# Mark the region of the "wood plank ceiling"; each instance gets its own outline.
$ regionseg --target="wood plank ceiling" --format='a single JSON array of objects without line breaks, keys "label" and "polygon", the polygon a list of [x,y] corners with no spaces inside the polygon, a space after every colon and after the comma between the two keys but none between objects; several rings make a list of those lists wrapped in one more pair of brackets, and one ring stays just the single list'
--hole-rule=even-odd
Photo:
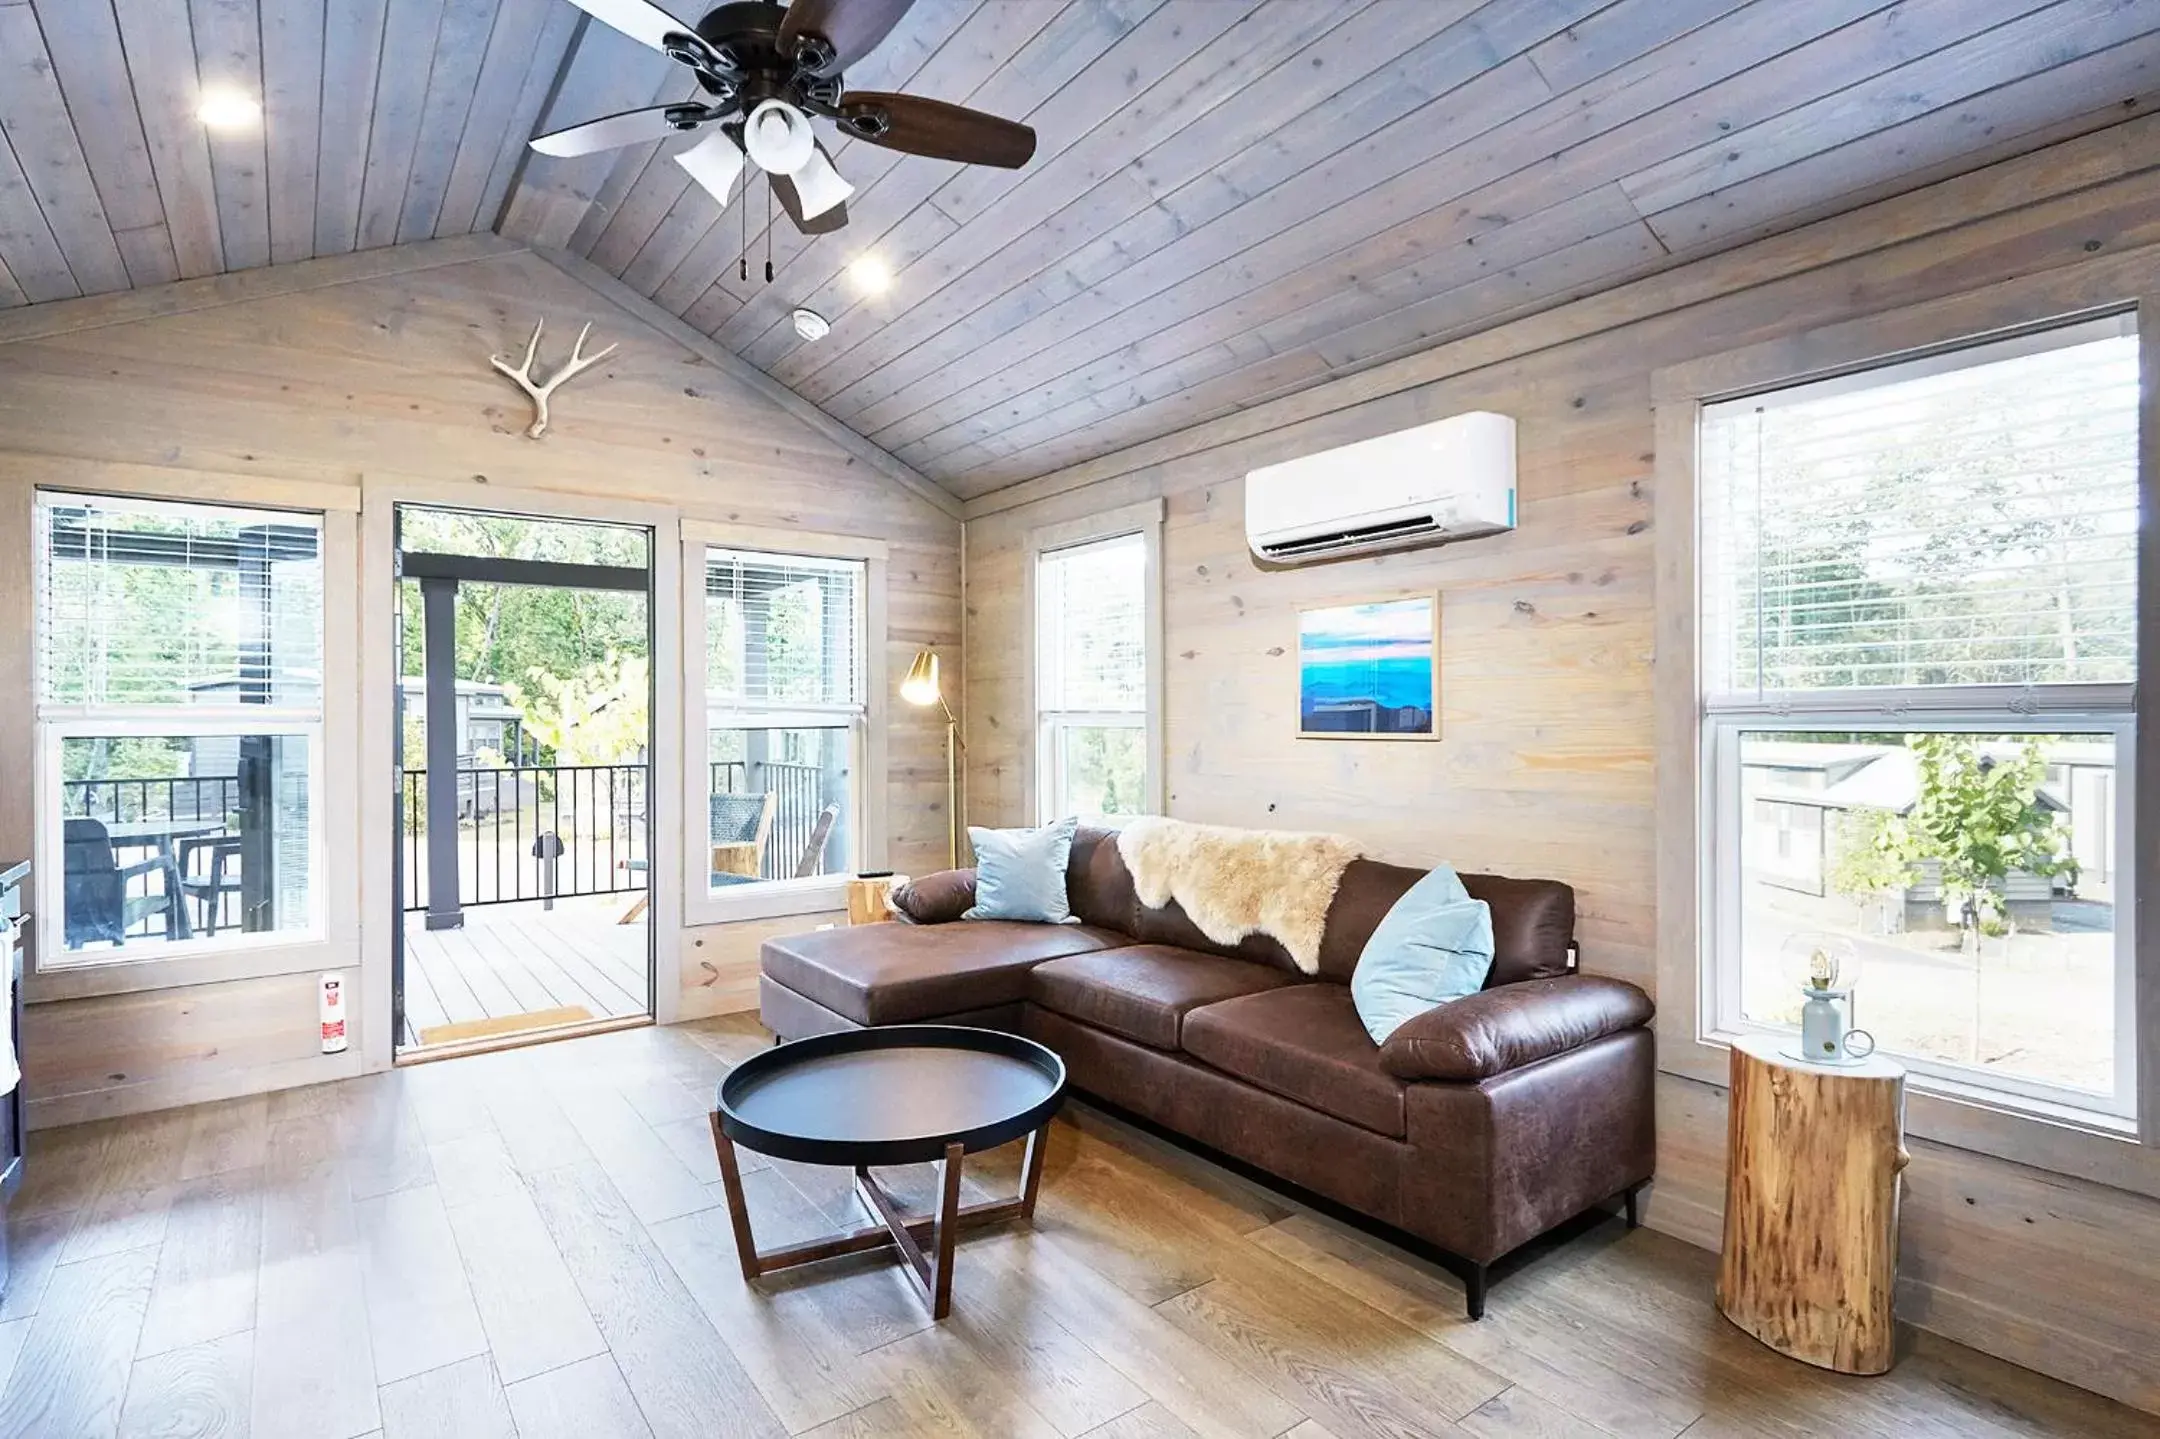
[{"label": "wood plank ceiling", "polygon": [[[2160,71],[2160,2],[2118,0],[922,0],[849,83],[971,104],[1036,126],[1039,153],[1022,172],[965,168],[839,139],[830,149],[856,190],[846,231],[814,242],[768,220],[762,185],[724,213],[668,159],[682,141],[563,161],[527,153],[531,133],[689,93],[675,66],[556,0],[0,0],[0,305],[25,304],[487,228],[581,254],[957,494],[969,498],[1806,220],[2143,112]],[[261,126],[212,135],[193,116],[202,90],[216,84],[262,98]],[[848,266],[871,253],[893,274],[884,295],[859,293]],[[801,342],[789,320],[803,304],[834,322],[827,339]]]}]

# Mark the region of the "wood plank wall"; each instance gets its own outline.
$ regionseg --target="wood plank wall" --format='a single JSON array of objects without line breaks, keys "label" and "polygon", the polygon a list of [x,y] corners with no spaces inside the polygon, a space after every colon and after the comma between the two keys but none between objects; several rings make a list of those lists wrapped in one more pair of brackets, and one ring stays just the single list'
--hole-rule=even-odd
[{"label": "wood plank wall", "polygon": [[[1382,858],[1562,878],[1577,887],[1585,967],[1655,988],[1652,647],[1657,604],[1653,571],[1651,374],[1656,368],[2041,271],[2132,259],[2149,293],[2160,269],[2160,122],[2140,119],[1227,417],[969,503],[967,731],[972,822],[1023,823],[1030,791],[1022,572],[1029,529],[1161,495],[1165,500],[1167,804],[1171,814],[1200,821],[1349,832]],[[1916,1143],[1904,1210],[1903,1317],[1977,1347],[2160,1413],[2160,1202],[1939,1145]],[[1253,467],[1480,407],[1520,420],[1520,529],[1512,535],[1455,547],[1275,573],[1256,569],[1242,536],[1243,474]],[[1294,739],[1294,609],[1403,591],[1442,593],[1441,744],[1304,744]],[[1668,1077],[1660,1081],[1660,1172],[1650,1222],[1709,1247],[1717,1245],[1725,1141],[1722,1090]]]},{"label": "wood plank wall", "polygon": [[[30,498],[35,485],[152,484],[203,497],[305,500],[305,484],[355,491],[366,482],[468,486],[476,504],[493,484],[679,508],[685,515],[770,528],[875,535],[890,543],[888,652],[895,675],[923,644],[958,657],[959,525],[946,513],[536,255],[493,237],[471,237],[22,310],[0,318],[0,855],[30,852],[30,757]],[[24,1032],[33,1122],[47,1123],[308,1082],[358,1070],[362,1045],[335,1060],[318,1054],[313,971],[33,1003]],[[897,709],[889,733],[886,804],[893,864],[919,872],[943,860],[943,731],[912,709]],[[777,928],[806,928],[830,916],[680,930],[657,938],[661,984],[679,983],[683,1017],[754,1007],[757,940]],[[546,440],[526,440],[527,400],[486,366],[489,353],[518,351],[536,317],[546,317],[550,362],[587,319],[598,343],[620,342],[616,358],[562,393]],[[367,979],[386,983],[389,915],[361,914],[360,952]],[[330,835],[333,874],[350,882],[368,845],[389,846],[387,834]],[[327,653],[358,668],[358,636],[332,636]]]}]

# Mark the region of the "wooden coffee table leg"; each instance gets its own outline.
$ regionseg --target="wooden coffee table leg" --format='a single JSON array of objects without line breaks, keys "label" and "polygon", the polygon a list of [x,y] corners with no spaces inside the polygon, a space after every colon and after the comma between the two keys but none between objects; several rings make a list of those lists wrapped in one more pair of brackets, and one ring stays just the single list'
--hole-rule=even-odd
[{"label": "wooden coffee table leg", "polygon": [[733,1143],[723,1130],[718,1110],[710,1113],[710,1122],[741,1269],[746,1281],[755,1281],[761,1276],[762,1268],[754,1240]]},{"label": "wooden coffee table leg", "polygon": [[941,1196],[934,1234],[935,1253],[932,1304],[933,1319],[942,1320],[950,1314],[951,1294],[964,1150],[960,1143],[947,1145],[941,1167]]},{"label": "wooden coffee table leg", "polygon": [[1031,1222],[1035,1210],[1048,1143],[1049,1128],[1047,1124],[1029,1134],[1025,1153],[1020,1195],[1018,1201],[1018,1216]]}]

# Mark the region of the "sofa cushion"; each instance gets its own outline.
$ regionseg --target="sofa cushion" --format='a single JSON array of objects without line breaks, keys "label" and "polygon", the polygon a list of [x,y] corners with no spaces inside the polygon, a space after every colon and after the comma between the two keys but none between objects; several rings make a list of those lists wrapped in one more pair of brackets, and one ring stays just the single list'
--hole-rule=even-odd
[{"label": "sofa cushion", "polygon": [[1479,1081],[1579,1048],[1605,1036],[1649,1024],[1655,1005],[1639,987],[1618,979],[1578,974],[1493,988],[1414,1017],[1397,1028],[1379,1052],[1387,1071],[1406,1079]]},{"label": "sofa cushion", "polygon": [[[1491,914],[1496,957],[1485,981],[1486,988],[1570,973],[1569,947],[1574,936],[1574,892],[1570,886],[1553,880],[1527,880],[1464,872],[1459,877],[1471,897],[1486,902]],[[1353,862],[1344,873],[1329,914],[1320,957],[1319,977],[1349,983],[1366,942],[1395,903],[1429,871],[1362,859]]]},{"label": "sofa cushion", "polygon": [[1041,961],[1130,943],[1125,935],[1082,925],[1052,925],[997,921],[976,921],[936,925],[878,924],[811,932],[764,941],[760,963],[764,975],[858,1024],[906,1023],[1018,1001],[1025,996],[1027,971]]},{"label": "sofa cushion", "polygon": [[898,885],[891,890],[889,900],[891,908],[906,919],[919,924],[936,924],[957,921],[974,905],[976,894],[976,871],[971,867],[939,871]]},{"label": "sofa cushion", "polygon": [[970,826],[968,832],[976,863],[976,902],[961,918],[972,921],[991,920],[1061,923],[1073,921],[1067,890],[1067,866],[1078,819],[1069,817],[1037,828],[998,829]]},{"label": "sofa cushion", "polygon": [[1067,876],[1068,896],[1072,913],[1084,923],[1136,936],[1136,919],[1139,906],[1132,878],[1117,849],[1117,831],[1084,825],[1076,831],[1070,853]]},{"label": "sofa cushion", "polygon": [[1381,1067],[1379,1049],[1369,1038],[1347,988],[1331,982],[1299,984],[1211,1004],[1186,1015],[1181,1045],[1189,1055],[1225,1073],[1349,1123],[1389,1137],[1400,1138],[1405,1135],[1404,1084]]},{"label": "sofa cushion", "polygon": [[1155,945],[1137,945],[1052,960],[1035,968],[1028,978],[1027,997],[1046,1009],[1164,1051],[1179,1049],[1181,1024],[1186,1014],[1204,1005],[1297,982],[1294,976],[1262,965],[1200,952]]}]

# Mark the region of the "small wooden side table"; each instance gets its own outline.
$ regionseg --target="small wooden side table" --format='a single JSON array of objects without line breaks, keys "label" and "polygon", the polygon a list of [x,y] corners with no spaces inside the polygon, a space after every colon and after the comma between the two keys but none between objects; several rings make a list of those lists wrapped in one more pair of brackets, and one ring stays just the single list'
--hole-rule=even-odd
[{"label": "small wooden side table", "polygon": [[1725,1317],[1776,1351],[1822,1368],[1850,1374],[1880,1374],[1892,1367],[1900,1181],[1909,1158],[1902,1141],[1905,1069],[1886,1058],[1835,1067],[1810,1063],[1783,1053],[1788,1037],[1748,1036],[1731,1045],[1727,1184],[1717,1302]]},{"label": "small wooden side table", "polygon": [[857,876],[849,879],[846,886],[847,907],[850,926],[884,922],[892,920],[890,896],[898,877],[889,874],[873,876]]}]

